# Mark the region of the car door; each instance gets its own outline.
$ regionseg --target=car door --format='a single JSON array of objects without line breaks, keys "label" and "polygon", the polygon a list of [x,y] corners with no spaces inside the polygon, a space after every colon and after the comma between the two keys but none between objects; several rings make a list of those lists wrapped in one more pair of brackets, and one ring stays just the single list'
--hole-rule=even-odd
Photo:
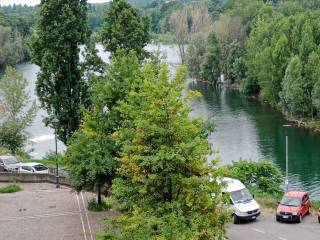
[{"label": "car door", "polygon": [[311,207],[311,204],[310,199],[308,193],[306,196],[306,204],[307,212],[310,211]]}]

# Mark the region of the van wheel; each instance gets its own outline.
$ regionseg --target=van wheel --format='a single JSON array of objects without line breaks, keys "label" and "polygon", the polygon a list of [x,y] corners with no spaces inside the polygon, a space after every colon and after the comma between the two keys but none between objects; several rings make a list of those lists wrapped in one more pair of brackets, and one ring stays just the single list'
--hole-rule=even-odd
[{"label": "van wheel", "polygon": [[320,216],[318,216],[318,221],[320,224]]},{"label": "van wheel", "polygon": [[238,224],[239,223],[239,219],[235,213],[233,216],[233,220],[234,224]]}]

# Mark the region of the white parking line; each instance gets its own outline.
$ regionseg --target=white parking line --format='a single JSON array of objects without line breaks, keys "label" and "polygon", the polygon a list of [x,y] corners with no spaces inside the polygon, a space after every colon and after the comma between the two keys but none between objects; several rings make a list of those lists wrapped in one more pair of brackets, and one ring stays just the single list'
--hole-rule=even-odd
[{"label": "white parking line", "polygon": [[266,232],[256,228],[252,228],[252,232],[253,231],[263,234],[266,234]]},{"label": "white parking line", "polygon": [[82,225],[84,235],[84,239],[87,240],[86,233],[86,232],[83,219],[81,211],[80,203],[79,199],[78,194],[76,194],[77,200],[78,205],[80,213],[80,217]]},{"label": "white parking line", "polygon": [[91,239],[92,240],[93,240],[93,238],[91,228],[90,222],[88,216],[86,209],[86,206],[84,200],[83,194],[81,191],[81,195],[83,204],[84,210],[86,217],[88,226]]}]

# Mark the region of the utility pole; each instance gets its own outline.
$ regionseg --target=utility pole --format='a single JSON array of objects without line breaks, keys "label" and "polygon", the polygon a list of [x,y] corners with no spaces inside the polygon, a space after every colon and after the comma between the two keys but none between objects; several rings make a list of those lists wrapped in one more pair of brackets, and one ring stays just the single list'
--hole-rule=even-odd
[{"label": "utility pole", "polygon": [[58,157],[57,140],[57,129],[58,119],[54,118],[52,122],[53,122],[54,126],[55,140],[55,149],[56,165],[56,188],[60,188],[59,177],[59,172]]},{"label": "utility pole", "polygon": [[288,146],[289,148],[288,143],[289,145],[288,140],[288,128],[292,126],[290,125],[283,125],[284,129],[285,127],[286,143],[286,168],[285,183],[285,190],[287,193],[289,189],[289,185],[288,170]]}]

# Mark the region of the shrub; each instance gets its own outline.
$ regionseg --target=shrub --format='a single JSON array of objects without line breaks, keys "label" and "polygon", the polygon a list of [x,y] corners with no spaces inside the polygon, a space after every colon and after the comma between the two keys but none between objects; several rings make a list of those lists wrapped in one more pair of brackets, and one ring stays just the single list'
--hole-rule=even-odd
[{"label": "shrub", "polygon": [[9,185],[4,187],[0,187],[0,193],[12,193],[21,191],[22,189],[19,185],[15,184],[11,184],[13,185]]},{"label": "shrub", "polygon": [[56,165],[56,160],[58,161],[59,167],[65,167],[66,165],[66,158],[64,154],[58,153],[56,156],[55,152],[48,152],[46,156],[39,161],[40,162],[45,165],[46,165],[50,167],[55,167]]},{"label": "shrub", "polygon": [[244,183],[247,187],[259,192],[263,192],[269,194],[276,194],[281,193],[281,184],[283,180],[283,176],[279,169],[271,162],[265,160],[258,162],[254,162],[246,160],[241,160],[233,164],[232,166],[228,167],[230,176],[239,180]]},{"label": "shrub", "polygon": [[111,209],[113,205],[113,199],[111,198],[107,198],[100,204],[98,204],[97,200],[94,198],[88,202],[88,210],[91,211],[98,212],[103,211],[107,211]]}]

